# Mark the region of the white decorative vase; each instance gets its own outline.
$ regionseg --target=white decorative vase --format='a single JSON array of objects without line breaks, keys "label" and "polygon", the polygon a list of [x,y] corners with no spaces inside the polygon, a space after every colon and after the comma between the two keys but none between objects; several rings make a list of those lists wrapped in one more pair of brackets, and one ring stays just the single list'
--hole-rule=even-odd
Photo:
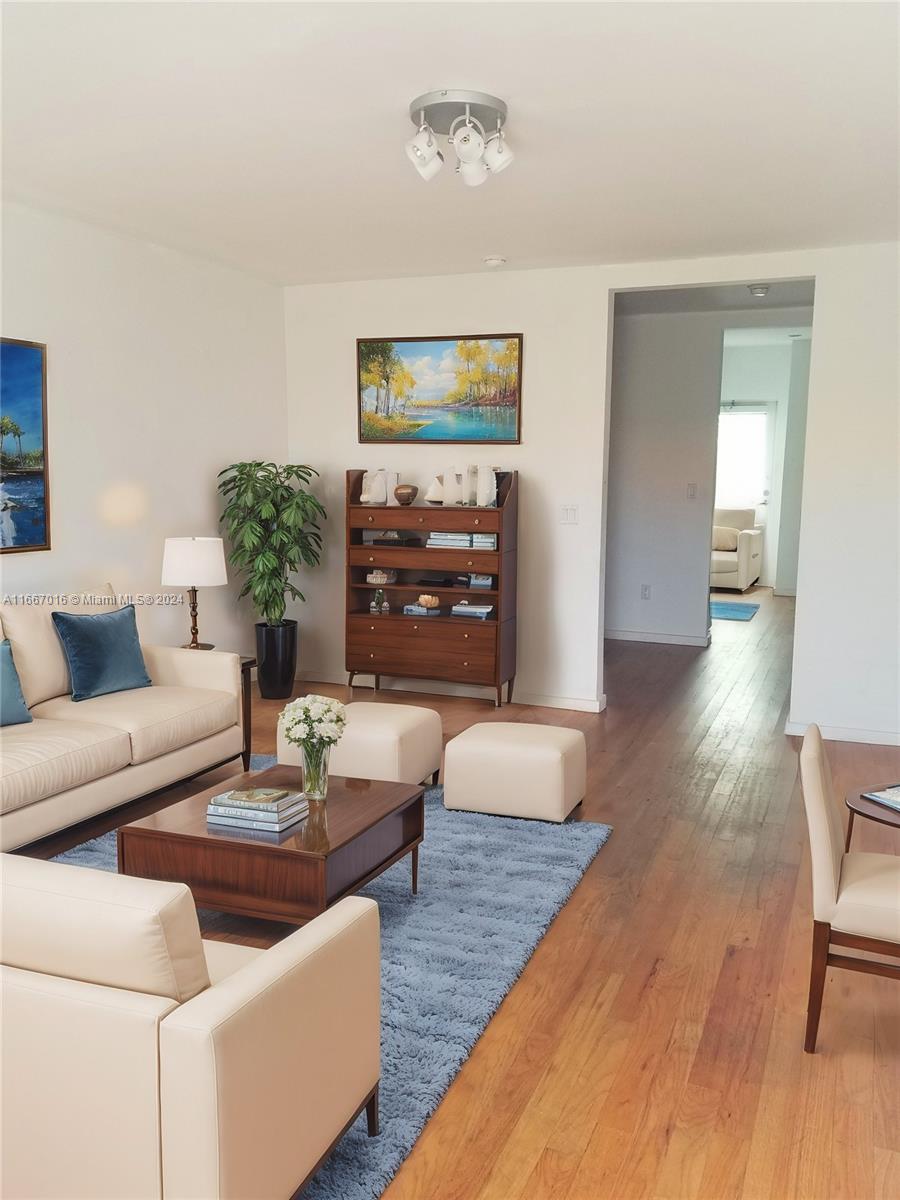
[{"label": "white decorative vase", "polygon": [[443,506],[459,506],[462,502],[462,480],[455,466],[448,466],[443,473]]},{"label": "white decorative vase", "polygon": [[485,466],[479,466],[477,474],[476,501],[477,505],[483,507],[496,507],[497,499],[496,474],[494,468]]},{"label": "white decorative vase", "polygon": [[384,473],[386,493],[386,502],[388,506],[399,506],[399,502],[395,496],[395,488],[399,485],[400,479],[399,472],[393,471],[388,471]]}]

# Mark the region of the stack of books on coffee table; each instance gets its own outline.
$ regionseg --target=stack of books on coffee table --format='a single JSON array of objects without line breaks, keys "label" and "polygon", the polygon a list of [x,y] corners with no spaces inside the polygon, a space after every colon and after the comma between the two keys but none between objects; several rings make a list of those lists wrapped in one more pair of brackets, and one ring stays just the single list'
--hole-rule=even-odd
[{"label": "stack of books on coffee table", "polygon": [[249,788],[231,790],[214,796],[209,802],[207,809],[207,823],[239,829],[273,833],[283,832],[307,816],[309,805],[303,793],[280,788]]}]

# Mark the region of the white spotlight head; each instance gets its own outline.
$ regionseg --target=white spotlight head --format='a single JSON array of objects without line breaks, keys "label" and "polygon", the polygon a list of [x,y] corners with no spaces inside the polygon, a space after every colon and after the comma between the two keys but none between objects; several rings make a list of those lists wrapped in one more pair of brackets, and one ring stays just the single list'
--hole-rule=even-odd
[{"label": "white spotlight head", "polygon": [[514,154],[501,131],[499,131],[490,137],[486,144],[484,155],[484,161],[492,173],[496,174],[505,169],[514,160]]},{"label": "white spotlight head", "polygon": [[460,162],[471,164],[480,160],[485,150],[485,141],[480,131],[474,125],[466,124],[457,129],[453,136],[453,143],[455,151]]},{"label": "white spotlight head", "polygon": [[428,181],[437,175],[444,163],[444,156],[439,150],[428,163],[423,165],[420,161],[415,163],[416,169],[422,179]]},{"label": "white spotlight head", "polygon": [[458,169],[463,182],[468,186],[473,187],[479,186],[485,182],[488,176],[488,170],[483,161],[480,159],[472,162],[461,162]]},{"label": "white spotlight head", "polygon": [[412,139],[406,143],[405,147],[407,156],[414,166],[418,167],[428,165],[434,159],[438,152],[437,142],[434,133],[427,125],[423,125]]}]

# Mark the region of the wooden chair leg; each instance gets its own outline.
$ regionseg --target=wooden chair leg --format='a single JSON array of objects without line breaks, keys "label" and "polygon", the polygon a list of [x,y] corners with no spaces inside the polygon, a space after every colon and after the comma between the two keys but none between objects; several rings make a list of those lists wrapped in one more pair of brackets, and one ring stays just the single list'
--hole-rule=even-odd
[{"label": "wooden chair leg", "polygon": [[366,1105],[367,1127],[367,1132],[369,1137],[377,1136],[379,1132],[379,1114],[378,1109],[379,1087],[377,1084],[374,1090]]},{"label": "wooden chair leg", "polygon": [[813,927],[813,937],[809,992],[804,1050],[810,1054],[815,1052],[816,1043],[826,975],[831,928],[829,923],[815,921]]}]

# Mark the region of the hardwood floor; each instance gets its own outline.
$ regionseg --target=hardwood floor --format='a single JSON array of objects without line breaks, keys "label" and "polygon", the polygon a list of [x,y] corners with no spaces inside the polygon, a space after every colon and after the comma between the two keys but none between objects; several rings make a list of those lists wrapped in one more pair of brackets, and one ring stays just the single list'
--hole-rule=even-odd
[{"label": "hardwood floor", "polygon": [[[715,621],[710,650],[611,641],[606,647],[608,710],[600,716],[515,705],[496,711],[483,702],[416,695],[413,700],[439,711],[448,738],[475,721],[516,719],[582,728],[588,742],[589,786],[582,819],[609,821],[614,833],[539,946],[385,1195],[388,1200],[682,1200],[867,1198],[900,1196],[900,988],[891,980],[830,970],[816,1055],[802,1053],[811,928],[809,863],[794,741],[784,737],[790,666],[793,602],[757,591],[762,608],[750,623]],[[900,749],[828,743],[839,791],[900,779]],[[206,933],[265,946],[288,927],[212,916],[204,921]],[[900,852],[900,834],[858,819],[853,848]],[[276,702],[255,703],[254,751],[273,752]],[[379,693],[384,703],[411,701],[411,693]],[[322,685],[314,689],[349,698],[349,690]],[[371,700],[372,692],[358,687],[353,697]]]}]

